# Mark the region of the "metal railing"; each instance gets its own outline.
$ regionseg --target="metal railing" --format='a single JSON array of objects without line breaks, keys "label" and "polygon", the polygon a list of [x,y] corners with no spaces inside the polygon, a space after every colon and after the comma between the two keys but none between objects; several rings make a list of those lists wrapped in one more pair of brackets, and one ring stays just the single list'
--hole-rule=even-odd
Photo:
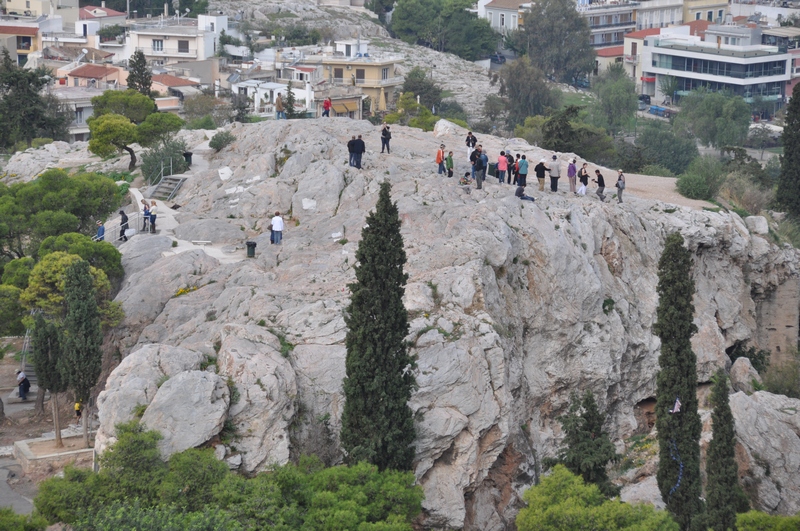
[{"label": "metal railing", "polygon": [[[120,217],[105,225],[105,232],[103,240],[117,246],[126,240],[124,235],[120,234],[121,228]],[[149,218],[145,220],[142,212],[138,211],[128,215],[127,229],[135,229],[137,234],[146,230],[149,228]],[[95,236],[92,240],[98,241]]]}]

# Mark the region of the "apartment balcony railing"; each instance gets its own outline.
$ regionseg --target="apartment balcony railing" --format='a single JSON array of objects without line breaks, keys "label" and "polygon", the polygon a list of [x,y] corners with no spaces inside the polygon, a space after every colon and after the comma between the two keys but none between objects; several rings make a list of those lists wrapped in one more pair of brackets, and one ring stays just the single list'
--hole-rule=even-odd
[{"label": "apartment balcony railing", "polygon": [[594,24],[590,24],[590,30],[604,28],[615,27],[632,26],[636,26],[636,21],[630,20],[632,21],[618,22],[606,23]]},{"label": "apartment balcony railing", "polygon": [[614,40],[616,41],[596,42],[591,43],[591,46],[595,47],[608,46],[615,46],[624,44],[624,40]]},{"label": "apartment balcony railing", "polygon": [[14,19],[18,17],[37,17],[38,15],[37,10],[32,10],[26,9],[24,10],[19,10],[11,11],[2,17],[4,20]]},{"label": "apartment balcony railing", "polygon": [[638,64],[639,60],[639,59],[638,55],[625,55],[624,58],[624,62],[628,64],[632,64],[634,65]]},{"label": "apartment balcony railing", "polygon": [[168,48],[146,47],[138,47],[136,51],[142,51],[146,55],[153,55],[157,56],[161,55],[166,56],[171,56],[192,57],[197,55],[197,50],[188,49]]},{"label": "apartment balcony railing", "polygon": [[[359,78],[355,78],[355,85],[391,86],[401,84],[405,81],[403,76],[389,77],[391,78],[376,80],[378,79]],[[331,78],[332,83],[342,85],[353,84],[354,78]]]}]

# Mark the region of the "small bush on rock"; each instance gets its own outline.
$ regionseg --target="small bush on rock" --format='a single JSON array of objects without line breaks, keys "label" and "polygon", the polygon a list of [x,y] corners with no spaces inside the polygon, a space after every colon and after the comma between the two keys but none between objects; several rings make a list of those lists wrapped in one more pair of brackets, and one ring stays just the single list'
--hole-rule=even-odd
[{"label": "small bush on rock", "polygon": [[187,149],[185,142],[178,140],[167,140],[164,144],[150,149],[142,157],[142,163],[141,167],[142,173],[146,180],[151,181],[156,181],[161,171],[163,161],[164,175],[174,175],[184,173],[189,168],[188,164],[184,158],[183,154]]},{"label": "small bush on rock", "polygon": [[695,159],[690,165],[686,172],[679,177],[677,183],[678,192],[688,198],[694,199],[711,200],[715,198],[726,178],[726,173],[722,162],[716,157],[707,155]]},{"label": "small bush on rock", "polygon": [[216,129],[216,125],[212,116],[211,115],[207,115],[202,117],[191,120],[186,123],[185,128],[191,130],[211,130]]},{"label": "small bush on rock", "polygon": [[232,143],[236,140],[236,137],[228,131],[222,131],[215,134],[210,141],[208,146],[218,152]]}]

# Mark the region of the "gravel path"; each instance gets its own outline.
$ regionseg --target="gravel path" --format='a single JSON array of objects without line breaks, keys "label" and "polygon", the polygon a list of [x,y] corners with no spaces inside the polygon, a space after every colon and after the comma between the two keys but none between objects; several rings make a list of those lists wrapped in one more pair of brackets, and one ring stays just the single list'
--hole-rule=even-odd
[{"label": "gravel path", "polygon": [[[717,208],[717,206],[706,201],[689,199],[679,194],[675,185],[677,178],[652,176],[633,174],[626,174],[626,188],[624,191],[624,196],[630,195],[646,199],[657,200],[682,206],[686,206],[697,210],[701,210],[705,207],[710,208]],[[613,185],[616,180],[616,172],[610,172],[604,175],[607,183],[614,190]]]}]

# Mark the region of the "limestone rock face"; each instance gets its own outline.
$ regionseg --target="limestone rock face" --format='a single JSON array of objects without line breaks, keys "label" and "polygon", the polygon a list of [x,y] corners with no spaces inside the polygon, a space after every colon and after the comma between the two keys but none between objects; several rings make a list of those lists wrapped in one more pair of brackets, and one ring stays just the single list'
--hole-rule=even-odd
[{"label": "limestone rock face", "polygon": [[754,509],[783,514],[794,514],[800,511],[800,485],[797,478],[800,473],[800,400],[772,394],[764,391],[760,391],[748,396],[742,391],[730,396],[730,405],[736,421],[737,444],[737,460],[745,488],[755,505]]},{"label": "limestone rock face", "polygon": [[159,442],[159,449],[164,457],[200,445],[219,433],[227,416],[230,398],[228,388],[224,380],[219,376],[210,372],[193,370],[182,372],[162,384],[140,421],[148,428],[159,431],[164,437]]},{"label": "limestone rock face", "polygon": [[741,391],[747,394],[751,394],[755,391],[753,381],[759,384],[763,383],[761,377],[753,367],[749,359],[745,357],[739,357],[733,364],[729,374],[732,386],[735,391]]},{"label": "limestone rock face", "polygon": [[[631,182],[623,205],[601,203],[597,198],[531,190],[536,203],[518,201],[511,187],[489,181],[482,191],[457,186],[457,180],[436,176],[433,155],[441,142],[456,152],[456,173],[467,170],[462,128],[442,123],[433,134],[399,126],[393,127],[392,155],[377,153],[379,129],[366,122],[337,119],[272,121],[229,127],[238,140],[214,156],[207,171],[199,170],[179,191],[180,223],[198,226],[211,220],[246,228],[240,236],[259,242],[255,259],[222,264],[198,250],[157,258],[143,269],[128,274],[118,298],[127,316],[114,333],[113,346],[130,358],[153,342],[198,353],[198,365],[182,369],[193,375],[202,362],[235,388],[227,413],[238,434],[243,470],[253,473],[313,445],[336,461],[343,396],[345,319],[359,236],[383,181],[389,181],[401,216],[409,277],[405,300],[410,318],[411,353],[417,357],[417,389],[410,402],[417,423],[415,474],[425,493],[426,527],[501,530],[511,523],[521,505],[521,494],[540,472],[540,458],[554,455],[563,436],[557,419],[568,407],[570,392],[591,389],[608,415],[607,428],[616,441],[650,430],[637,415],[637,405],[654,399],[660,342],[652,332],[657,304],[657,266],[666,235],[679,230],[693,254],[697,334],[693,338],[700,382],[707,382],[718,368],[731,365],[724,349],[745,340],[762,349],[797,344],[796,316],[800,305],[797,250],[777,246],[751,231],[737,214],[696,210],[638,198]],[[533,160],[553,155],[519,140],[481,136],[480,141],[493,157],[509,147]],[[765,450],[756,453],[775,462],[772,475],[761,483],[766,494],[777,467],[783,467],[781,501],[800,486],[800,474],[790,474],[790,458]],[[112,433],[111,419],[129,417],[132,406],[121,399],[101,404],[102,433]],[[361,172],[347,165],[346,141],[353,135],[363,134],[368,148]],[[275,210],[286,215],[283,245],[269,246],[267,225]],[[745,450],[774,443],[767,429],[739,435]],[[767,399],[738,393],[737,424]],[[115,373],[128,371],[126,357],[107,382],[105,394],[137,384]],[[797,510],[790,502],[763,503],[775,511]],[[789,452],[789,424],[781,423],[786,434],[785,450]],[[175,297],[178,290],[189,285],[198,288]],[[653,498],[631,492],[631,499]]]}]

